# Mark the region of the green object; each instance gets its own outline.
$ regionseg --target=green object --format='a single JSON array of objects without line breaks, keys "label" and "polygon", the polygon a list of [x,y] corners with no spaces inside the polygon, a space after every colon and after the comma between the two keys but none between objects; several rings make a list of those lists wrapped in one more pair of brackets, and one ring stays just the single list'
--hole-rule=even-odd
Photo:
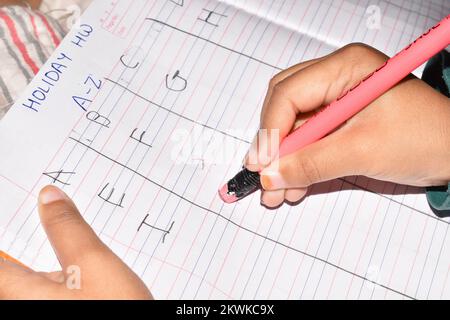
[{"label": "green object", "polygon": [[[424,71],[422,79],[423,80],[440,92],[450,98],[450,53],[444,50],[432,58],[427,64]],[[427,199],[434,213],[440,217],[450,217],[450,182],[447,186],[437,187],[431,187],[426,189]]]}]

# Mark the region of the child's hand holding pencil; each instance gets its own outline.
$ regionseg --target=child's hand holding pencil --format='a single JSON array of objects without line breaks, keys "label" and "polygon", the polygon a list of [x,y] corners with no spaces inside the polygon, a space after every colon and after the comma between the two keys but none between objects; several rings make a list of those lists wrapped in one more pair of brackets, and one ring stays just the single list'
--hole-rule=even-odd
[{"label": "child's hand holding pencil", "polygon": [[[274,129],[280,141],[313,114],[339,97],[345,92],[357,84],[368,74],[382,65],[389,58],[380,52],[363,44],[351,44],[325,57],[301,63],[286,70],[274,77],[270,84],[261,115],[261,129],[267,129],[267,135],[259,135],[245,161],[246,167],[252,171],[261,171],[262,203],[269,207],[276,207],[284,201],[296,202],[305,196],[308,187],[316,183],[344,176],[362,175],[377,179],[416,186],[431,186],[446,185],[450,179],[450,100],[421,80],[411,75],[376,100],[332,133],[324,138],[276,161],[272,162],[277,152],[276,148],[269,149],[271,133]],[[266,164],[260,159],[267,159]]]}]

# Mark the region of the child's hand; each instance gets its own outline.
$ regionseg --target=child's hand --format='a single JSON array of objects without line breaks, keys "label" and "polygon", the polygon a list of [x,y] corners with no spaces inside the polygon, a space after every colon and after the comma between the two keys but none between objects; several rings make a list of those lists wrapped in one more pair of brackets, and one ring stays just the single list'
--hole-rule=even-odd
[{"label": "child's hand", "polygon": [[[349,175],[363,175],[378,179],[418,186],[446,185],[450,178],[450,100],[417,78],[410,76],[378,99],[330,135],[321,140],[279,160],[275,160],[268,167],[252,157],[246,159],[246,166],[251,170],[255,171],[265,167],[261,174],[261,180],[263,187],[262,203],[270,207],[276,207],[285,200],[296,202],[305,195],[307,187],[315,183]],[[299,117],[308,118],[312,112],[333,101],[386,61],[388,57],[374,49],[362,44],[352,44],[337,51],[329,56],[297,65],[278,74],[271,82],[261,115],[261,129],[279,129],[280,141],[299,123]],[[259,141],[258,159],[264,159],[263,151],[269,144],[270,136]],[[276,152],[268,156],[272,158]]]},{"label": "child's hand", "polygon": [[[81,216],[74,204],[64,193],[55,187],[49,186],[42,190],[39,197],[39,209],[43,226],[62,266],[62,272],[48,273],[41,273],[28,270],[12,263],[0,260],[0,299],[152,299],[151,294],[144,284],[109,248],[105,246]],[[78,280],[80,280],[81,289],[76,289]],[[80,270],[79,279],[76,278],[76,270]]]}]

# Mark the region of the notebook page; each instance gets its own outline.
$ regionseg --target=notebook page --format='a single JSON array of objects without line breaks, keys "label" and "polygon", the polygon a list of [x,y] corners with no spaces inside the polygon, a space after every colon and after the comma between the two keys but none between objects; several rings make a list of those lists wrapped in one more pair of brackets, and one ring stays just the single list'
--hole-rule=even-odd
[{"label": "notebook page", "polygon": [[[424,29],[441,20],[445,12],[450,12],[450,2],[445,0],[431,1],[412,0],[414,1],[398,0],[389,1],[381,0],[372,1],[367,0],[327,1],[315,2],[290,0],[288,4],[284,4],[281,9],[284,14],[276,16],[273,9],[268,16],[272,22],[279,24],[303,34],[299,48],[311,48],[305,52],[298,50],[294,55],[294,61],[316,58],[314,48],[319,47],[318,55],[322,56],[352,42],[363,42],[370,45],[391,56],[407,45],[422,33]],[[271,4],[271,1],[264,1],[263,6],[257,6],[261,1],[256,0],[245,1],[241,0],[227,0],[226,2],[248,12],[253,15],[262,16]],[[414,74],[420,76],[423,68],[419,68]],[[281,1],[274,4],[281,7]],[[292,13],[287,12],[292,8]]]},{"label": "notebook page", "polygon": [[422,189],[374,181],[363,177],[351,177],[313,186],[308,197],[296,207],[284,206],[274,211],[263,209],[256,194],[232,205],[224,205],[217,195],[217,188],[237,171],[251,139],[258,127],[260,108],[270,78],[287,66],[328,53],[341,45],[354,41],[367,42],[389,52],[397,51],[439,20],[439,4],[448,9],[448,2],[406,3],[379,1],[383,13],[379,29],[367,29],[367,1],[237,1],[231,2],[174,0],[166,1],[95,1],[22,96],[0,124],[0,205],[0,248],[36,269],[55,270],[59,265],[39,223],[35,200],[40,188],[50,183],[62,188],[74,199],[85,218],[99,235],[149,286],[156,298],[213,299],[264,298],[285,299],[325,298],[354,299],[418,299],[450,297],[448,219],[438,219],[430,211]]}]

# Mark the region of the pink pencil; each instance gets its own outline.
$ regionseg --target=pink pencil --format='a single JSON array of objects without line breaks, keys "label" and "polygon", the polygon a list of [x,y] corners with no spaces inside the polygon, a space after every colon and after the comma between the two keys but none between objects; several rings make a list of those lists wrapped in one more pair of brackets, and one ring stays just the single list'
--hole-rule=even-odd
[{"label": "pink pencil", "polygon": [[[450,44],[450,15],[449,15],[389,60],[382,66],[370,74],[363,80],[302,125],[283,140],[280,146],[279,157],[285,156],[321,139],[337,128],[398,83],[417,68]],[[259,173],[244,169],[219,190],[220,197],[227,203],[232,203],[248,195],[261,187]]]}]

